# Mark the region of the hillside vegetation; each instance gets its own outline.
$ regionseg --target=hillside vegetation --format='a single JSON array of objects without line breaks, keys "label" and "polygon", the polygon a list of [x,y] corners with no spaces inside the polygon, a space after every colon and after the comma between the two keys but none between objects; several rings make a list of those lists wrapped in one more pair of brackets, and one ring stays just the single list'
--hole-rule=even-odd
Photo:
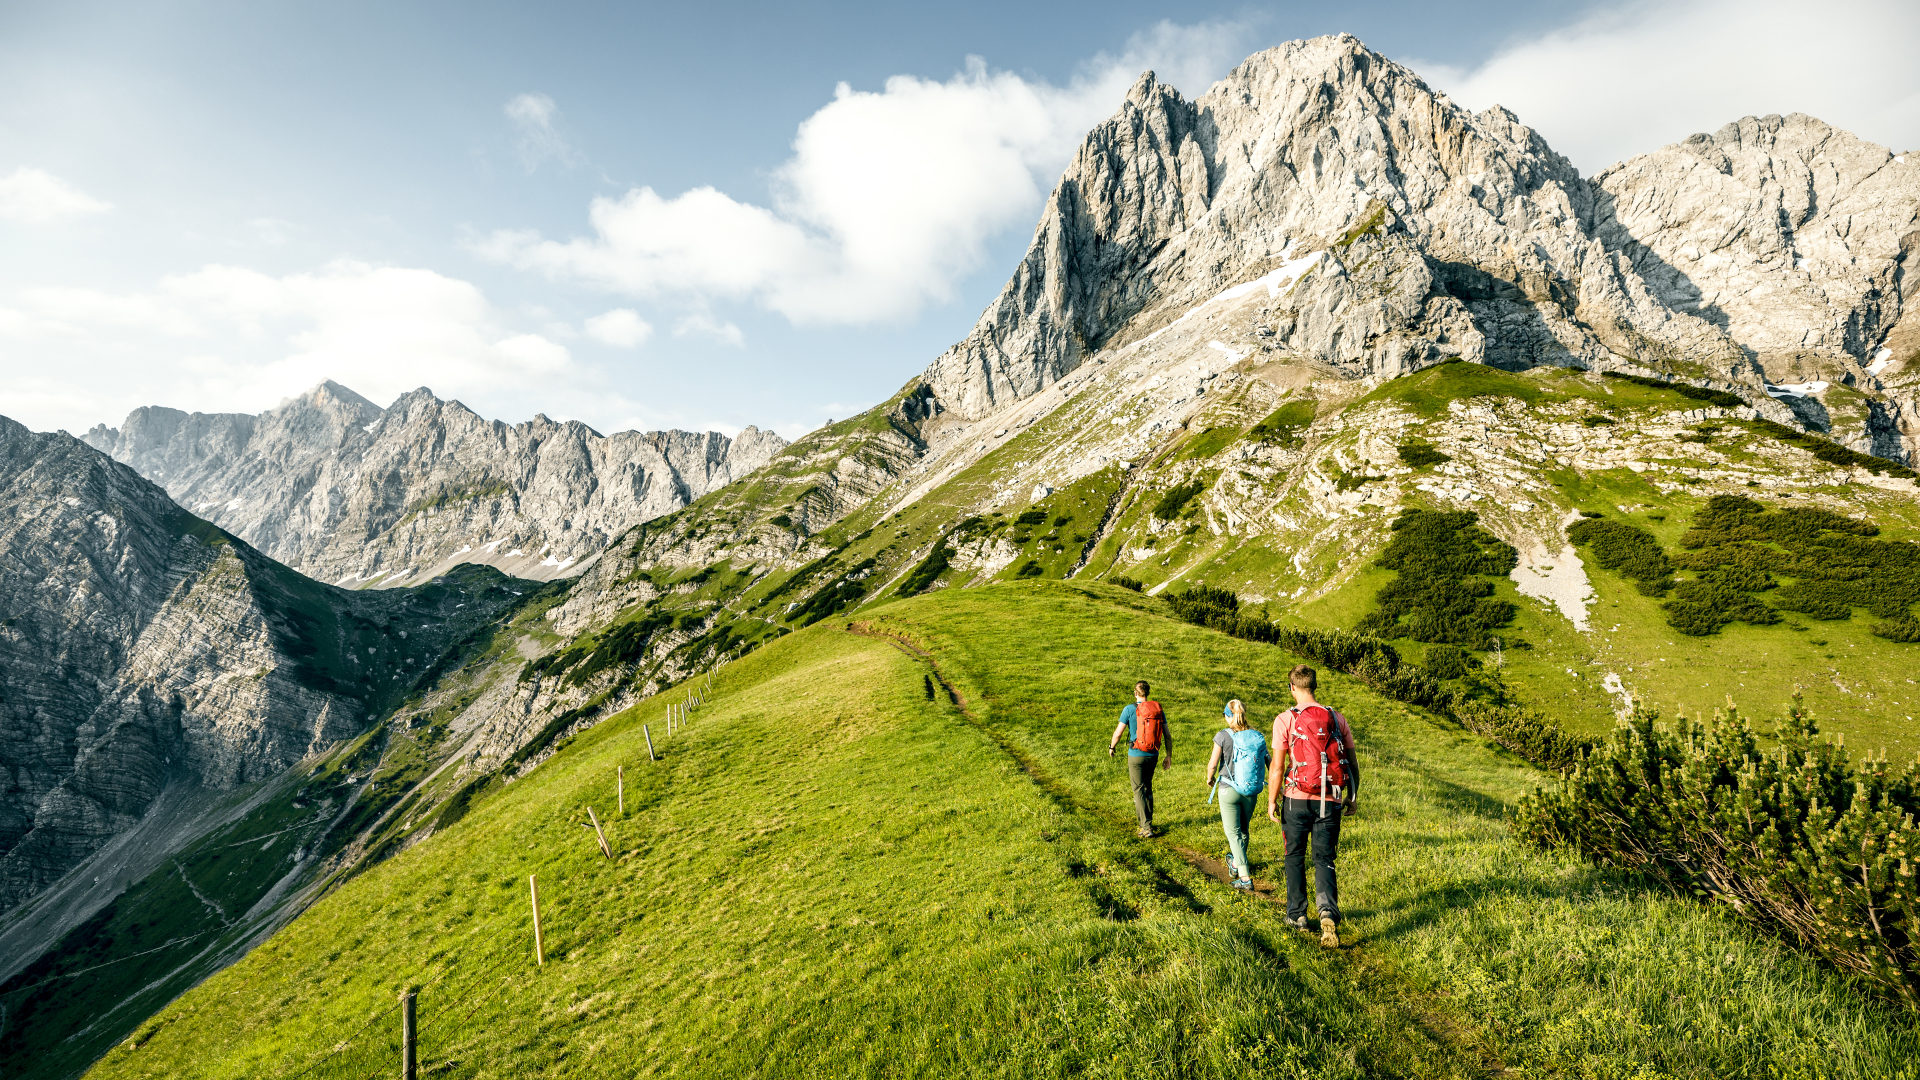
[{"label": "hillside vegetation", "polygon": [[[1872,1003],[1844,977],[1621,874],[1526,850],[1508,838],[1503,817],[1537,774],[1457,728],[1330,675],[1325,696],[1355,720],[1368,784],[1342,846],[1348,947],[1333,953],[1282,925],[1272,894],[1278,830],[1263,821],[1253,831],[1258,896],[1236,895],[1206,872],[1224,845],[1199,772],[1222,700],[1238,695],[1262,718],[1279,708],[1291,654],[1171,620],[1160,602],[1116,587],[1040,581],[940,592],[815,625],[726,666],[688,726],[667,739],[664,702],[648,702],[585,732],[522,778],[478,799],[460,821],[349,882],[252,953],[160,1012],[96,1066],[96,1076],[360,1076],[396,1067],[397,993],[420,986],[423,1075],[1207,1075],[1472,1076],[1513,1069],[1582,1076],[1910,1076],[1920,1036],[1911,1016]],[[1163,841],[1132,841],[1123,772],[1103,746],[1128,683],[1149,677],[1173,720],[1175,767],[1161,775]],[[527,875],[540,877],[547,964],[533,966]],[[600,856],[587,809],[606,827],[615,858]],[[618,768],[625,767],[625,813],[615,807]],[[650,764],[643,725],[664,755]]]}]

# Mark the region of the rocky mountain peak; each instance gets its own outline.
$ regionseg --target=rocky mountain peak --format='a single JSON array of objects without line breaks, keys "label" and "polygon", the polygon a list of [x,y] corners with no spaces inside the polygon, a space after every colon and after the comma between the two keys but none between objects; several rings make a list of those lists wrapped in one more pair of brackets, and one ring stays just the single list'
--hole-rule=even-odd
[{"label": "rocky mountain peak", "polygon": [[1025,258],[967,337],[934,361],[919,379],[919,431],[936,443],[1052,386],[1095,354],[1147,338],[1230,289],[1263,287],[1272,298],[1269,347],[1357,379],[1391,378],[1456,357],[1517,371],[1542,365],[1633,370],[1732,389],[1771,417],[1837,430],[1849,446],[1905,460],[1915,435],[1900,393],[1842,415],[1777,388],[1783,384],[1866,386],[1878,353],[1901,344],[1901,260],[1919,242],[1920,174],[1881,149],[1806,116],[1750,118],[1614,167],[1589,181],[1506,107],[1469,113],[1405,68],[1344,35],[1287,43],[1254,55],[1192,101],[1145,73],[1113,116],[1087,135],[1047,202]]},{"label": "rocky mountain peak", "polygon": [[135,410],[120,429],[95,427],[84,441],[164,486],[172,498],[304,573],[336,583],[389,585],[431,578],[460,562],[485,562],[522,577],[541,579],[576,573],[624,529],[673,510],[756,469],[787,444],[779,436],[750,427],[736,441],[718,433],[624,432],[608,437],[577,421],[556,422],[543,413],[517,425],[487,419],[423,386],[403,394],[384,410],[330,380],[259,415],[191,413],[154,407]]}]

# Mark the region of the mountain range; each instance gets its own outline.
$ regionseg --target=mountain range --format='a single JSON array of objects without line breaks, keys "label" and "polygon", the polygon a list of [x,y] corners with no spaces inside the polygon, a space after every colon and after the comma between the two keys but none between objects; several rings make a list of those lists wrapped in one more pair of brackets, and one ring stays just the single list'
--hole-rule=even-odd
[{"label": "mountain range", "polygon": [[625,527],[672,511],[755,470],[786,444],[779,436],[750,426],[732,439],[715,432],[622,432],[607,437],[578,422],[554,422],[542,415],[517,425],[485,420],[456,401],[442,401],[424,387],[403,395],[384,410],[330,380],[260,415],[190,413],[158,406],[135,409],[117,429],[98,424],[81,439],[162,486],[175,501],[304,574],[350,587],[417,584],[464,562],[491,565],[520,578],[543,580],[579,572]]},{"label": "mountain range", "polygon": [[[1114,580],[1157,596],[1205,586],[1279,625],[1368,627],[1422,660],[1443,644],[1572,730],[1604,730],[1623,701],[1654,697],[1692,710],[1797,684],[1840,730],[1912,749],[1909,609],[1779,600],[1789,592],[1689,562],[1688,529],[1730,505],[1818,514],[1903,546],[1920,535],[1912,468],[1920,434],[1920,280],[1905,280],[1920,234],[1920,164],[1804,115],[1748,117],[1584,177],[1507,109],[1465,110],[1409,71],[1342,34],[1259,52],[1194,100],[1146,73],[1080,147],[1046,202],[1027,253],[972,330],[878,407],[785,444],[772,434],[595,433],[579,424],[488,422],[421,389],[382,410],[332,382],[259,417],[146,408],[81,440],[6,427],[5,764],[15,778],[1,809],[8,982],[73,1049],[36,1075],[67,1074],[362,868],[435,836],[605,722],[791,633],[901,597],[1033,579]],[[1478,631],[1430,633],[1392,617],[1390,583],[1413,579],[1388,553],[1411,509],[1455,513],[1513,551],[1510,569],[1462,575]],[[22,988],[149,942],[126,927],[143,918],[214,939],[157,953],[109,1017]],[[218,846],[300,820],[315,836],[237,876],[196,875]],[[1650,579],[1568,530],[1601,519],[1667,561]],[[1672,608],[1710,595],[1735,614],[1703,631]],[[159,908],[177,878],[205,896],[192,919]],[[26,1053],[12,1018],[0,1054]]]}]

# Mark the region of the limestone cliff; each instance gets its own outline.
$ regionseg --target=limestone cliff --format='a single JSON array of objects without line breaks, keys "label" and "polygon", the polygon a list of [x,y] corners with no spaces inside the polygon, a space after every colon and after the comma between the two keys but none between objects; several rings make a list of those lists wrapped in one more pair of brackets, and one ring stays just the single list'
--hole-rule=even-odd
[{"label": "limestone cliff", "polygon": [[95,427],[84,440],[163,486],[176,501],[273,557],[315,578],[350,586],[419,583],[461,563],[480,562],[535,580],[575,574],[625,528],[671,511],[754,470],[786,444],[785,439],[750,426],[733,440],[714,432],[622,432],[606,437],[577,422],[554,422],[543,416],[517,426],[483,419],[456,401],[442,401],[424,388],[405,394],[384,410],[338,384],[328,383],[260,415],[190,413],[155,406],[134,410],[119,429]]},{"label": "limestone cliff", "polygon": [[1882,404],[1843,409],[1842,440],[1906,461],[1914,442],[1868,371],[1907,308],[1903,260],[1919,240],[1920,168],[1806,116],[1750,118],[1610,169],[1589,182],[1507,109],[1470,114],[1406,69],[1342,35],[1286,44],[1253,56],[1194,101],[1143,74],[1116,115],[1089,134],[1047,202],[1028,253],[970,334],[925,370],[935,431],[978,419],[1047,388],[1093,355],[1150,335],[1227,289],[1264,287],[1270,296],[1262,344],[1357,378],[1390,378],[1457,356],[1514,371],[1544,365],[1647,370],[1736,390],[1773,418],[1833,426],[1814,381],[1851,386]]},{"label": "limestone cliff", "polygon": [[432,667],[450,644],[491,619],[526,588],[492,570],[471,567],[422,589],[363,594],[323,585],[287,571],[229,534],[183,511],[152,483],[66,434],[37,434],[0,417],[0,764],[9,780],[0,795],[0,911],[37,892],[114,837],[135,827],[169,784],[225,791],[276,776],[305,756],[361,731],[370,716]]}]

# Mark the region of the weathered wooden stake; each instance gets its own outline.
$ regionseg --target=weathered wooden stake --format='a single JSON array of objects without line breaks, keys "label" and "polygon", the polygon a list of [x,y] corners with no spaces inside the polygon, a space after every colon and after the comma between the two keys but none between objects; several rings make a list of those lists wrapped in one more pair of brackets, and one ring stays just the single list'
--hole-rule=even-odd
[{"label": "weathered wooden stake", "polygon": [[610,846],[593,810],[589,807],[589,816],[598,838],[599,844],[604,856],[610,859],[612,858]]},{"label": "weathered wooden stake", "polygon": [[650,761],[657,761],[657,757],[651,739],[650,730],[643,724],[643,732],[645,735],[650,757]]},{"label": "weathered wooden stake", "polygon": [[618,809],[620,814],[624,816],[624,767],[620,765],[617,769],[617,789]]},{"label": "weathered wooden stake", "polygon": [[416,1080],[416,991],[409,989],[400,995],[402,1018],[402,1080]]},{"label": "weathered wooden stake", "polygon": [[544,957],[539,908],[536,875],[529,875],[529,881],[532,906],[534,939],[537,965],[544,966]]}]

